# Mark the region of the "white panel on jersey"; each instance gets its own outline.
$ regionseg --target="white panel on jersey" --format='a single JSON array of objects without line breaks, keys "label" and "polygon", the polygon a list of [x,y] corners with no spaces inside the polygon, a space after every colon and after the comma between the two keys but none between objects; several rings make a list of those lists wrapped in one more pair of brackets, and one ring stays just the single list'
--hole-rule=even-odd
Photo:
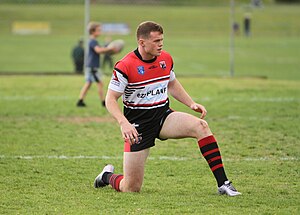
[{"label": "white panel on jersey", "polygon": [[176,79],[175,73],[173,69],[172,69],[170,73],[170,82]]},{"label": "white panel on jersey", "polygon": [[168,102],[168,96],[167,89],[169,81],[170,80],[162,80],[164,81],[160,81],[143,85],[133,86],[129,86],[129,85],[125,88],[125,92],[123,95],[123,101],[124,105],[128,108],[139,109],[144,109],[157,108],[158,106],[162,106]]},{"label": "white panel on jersey", "polygon": [[126,78],[125,77],[124,78],[122,74],[115,70],[113,74],[108,88],[112,90],[117,92],[124,93],[125,89],[128,84],[128,82]]}]

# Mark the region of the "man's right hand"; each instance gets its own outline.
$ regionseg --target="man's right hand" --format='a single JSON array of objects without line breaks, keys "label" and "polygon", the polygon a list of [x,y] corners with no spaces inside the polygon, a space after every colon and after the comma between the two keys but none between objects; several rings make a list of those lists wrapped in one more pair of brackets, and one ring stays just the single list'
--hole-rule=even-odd
[{"label": "man's right hand", "polygon": [[139,142],[139,140],[138,133],[135,127],[127,121],[123,121],[125,122],[121,122],[120,124],[122,135],[125,141],[129,142],[130,144],[131,145],[140,143]]}]

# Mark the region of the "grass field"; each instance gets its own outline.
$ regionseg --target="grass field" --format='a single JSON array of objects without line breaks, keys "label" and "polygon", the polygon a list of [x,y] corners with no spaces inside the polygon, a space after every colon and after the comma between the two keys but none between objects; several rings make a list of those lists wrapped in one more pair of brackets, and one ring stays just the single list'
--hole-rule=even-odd
[{"label": "grass field", "polygon": [[[119,128],[97,101],[96,90],[92,90],[87,99],[88,106],[85,110],[76,108],[75,103],[82,81],[81,77],[48,77],[20,76],[18,77],[1,77],[0,92],[0,143],[1,147],[0,160],[1,169],[0,176],[0,214],[155,214],[299,214],[299,143],[299,114],[300,96],[299,81],[279,81],[248,79],[181,78],[180,80],[195,100],[204,104],[208,110],[207,120],[219,141],[229,176],[244,195],[236,198],[230,198],[216,195],[216,187],[212,174],[198,151],[195,141],[191,139],[179,140],[157,141],[157,146],[152,149],[151,158],[147,164],[144,187],[140,194],[125,194],[117,193],[109,188],[98,190],[93,189],[93,180],[105,163],[113,163],[119,173],[122,169],[122,143]],[[172,100],[172,107],[180,111],[190,111]]]},{"label": "grass field", "polygon": [[[118,193],[109,188],[99,190],[93,189],[93,180],[106,163],[114,164],[117,172],[122,172],[122,157],[123,145],[118,126],[98,101],[95,87],[93,87],[86,100],[88,107],[80,110],[74,106],[84,79],[79,76],[0,76],[0,214],[214,214],[300,214],[300,185],[299,181],[300,127],[300,39],[300,6],[282,6],[268,5],[263,9],[253,11],[253,37],[247,39],[241,36],[236,39],[236,78],[222,78],[228,75],[228,7],[109,6],[92,6],[92,19],[107,22],[127,22],[133,29],[140,21],[153,18],[148,11],[155,11],[155,20],[165,25],[165,49],[174,55],[176,74],[194,100],[205,105],[208,110],[207,120],[219,143],[228,175],[242,195],[236,198],[217,196],[214,178],[193,139],[157,141],[148,160],[142,193],[129,194]],[[0,4],[0,72],[52,72],[71,71],[70,50],[80,36],[83,28],[83,7],[78,5],[24,5]],[[15,21],[29,20],[50,21],[53,34],[46,36],[18,36],[10,34],[10,24]],[[119,58],[126,52],[135,48],[134,35],[122,36],[127,45],[123,53],[114,58]],[[171,100],[171,105],[175,110],[193,113],[178,102]],[[245,9],[239,4],[236,17],[240,24]],[[184,75],[202,75],[208,77],[184,77]],[[110,79],[107,75],[104,80],[106,87]],[[262,76],[268,79],[250,78],[254,76]]]}]

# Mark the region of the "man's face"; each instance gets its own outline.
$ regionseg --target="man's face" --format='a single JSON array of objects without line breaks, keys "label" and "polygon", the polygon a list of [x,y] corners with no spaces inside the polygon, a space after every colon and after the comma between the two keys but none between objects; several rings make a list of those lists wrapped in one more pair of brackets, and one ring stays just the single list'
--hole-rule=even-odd
[{"label": "man's face", "polygon": [[146,53],[153,56],[158,56],[161,54],[163,45],[163,34],[162,34],[159,32],[151,32],[149,36],[149,38],[144,39],[140,39],[140,43],[143,47]]},{"label": "man's face", "polygon": [[102,27],[98,26],[93,33],[94,36],[97,37],[101,35],[101,28]]}]

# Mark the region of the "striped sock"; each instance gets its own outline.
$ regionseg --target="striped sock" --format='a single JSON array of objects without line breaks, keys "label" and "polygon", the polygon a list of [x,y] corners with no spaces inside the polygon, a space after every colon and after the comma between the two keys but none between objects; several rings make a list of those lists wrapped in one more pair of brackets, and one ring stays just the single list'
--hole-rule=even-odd
[{"label": "striped sock", "polygon": [[222,159],[217,142],[213,135],[212,135],[199,140],[198,143],[199,147],[202,154],[205,158],[209,165],[211,170],[213,173],[217,181],[218,185],[218,187],[223,186],[224,182],[228,180],[226,176],[222,161]]},{"label": "striped sock", "polygon": [[120,192],[120,183],[123,178],[123,175],[117,174],[112,174],[109,180],[109,183],[112,187],[114,189],[119,192]]}]

